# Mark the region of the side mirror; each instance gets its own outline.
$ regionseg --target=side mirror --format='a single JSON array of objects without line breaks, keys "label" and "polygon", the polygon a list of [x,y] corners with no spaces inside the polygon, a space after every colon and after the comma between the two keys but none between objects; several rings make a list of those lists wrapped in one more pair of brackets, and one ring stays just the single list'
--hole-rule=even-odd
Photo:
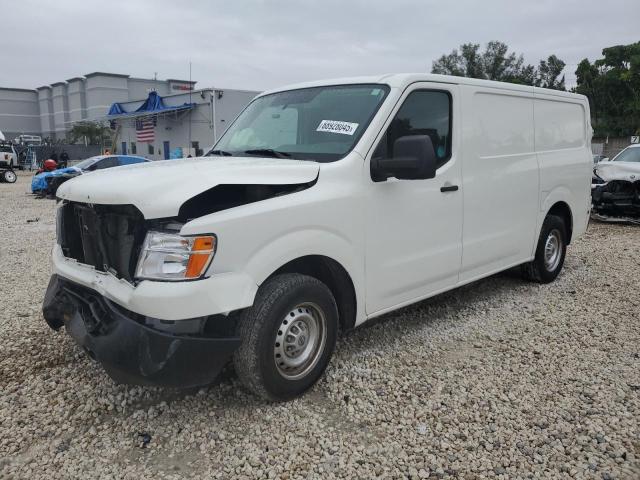
[{"label": "side mirror", "polygon": [[371,165],[371,175],[373,180],[377,182],[384,181],[391,177],[404,180],[425,179],[434,178],[436,173],[436,157],[434,148],[431,139],[428,135],[401,136],[394,143],[392,158],[372,158]]}]

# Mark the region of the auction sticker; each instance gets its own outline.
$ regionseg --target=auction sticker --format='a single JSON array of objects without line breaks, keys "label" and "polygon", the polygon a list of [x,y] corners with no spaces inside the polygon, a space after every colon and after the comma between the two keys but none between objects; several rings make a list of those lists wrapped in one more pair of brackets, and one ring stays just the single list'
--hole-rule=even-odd
[{"label": "auction sticker", "polygon": [[318,126],[316,130],[320,132],[325,132],[341,134],[350,135],[354,134],[359,125],[358,123],[354,123],[342,121],[328,120],[322,120]]}]

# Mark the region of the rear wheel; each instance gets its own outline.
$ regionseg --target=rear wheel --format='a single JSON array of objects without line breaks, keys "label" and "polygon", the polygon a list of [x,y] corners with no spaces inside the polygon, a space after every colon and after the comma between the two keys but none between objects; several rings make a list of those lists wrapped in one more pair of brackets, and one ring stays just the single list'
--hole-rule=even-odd
[{"label": "rear wheel", "polygon": [[5,170],[2,174],[2,178],[5,182],[10,183],[15,183],[17,179],[17,175],[11,170]]},{"label": "rear wheel", "polygon": [[559,274],[563,266],[567,248],[566,239],[566,227],[562,218],[554,215],[548,215],[543,223],[540,234],[536,250],[536,255],[532,261],[522,266],[523,275],[526,279],[543,283],[548,283],[554,280]]},{"label": "rear wheel", "polygon": [[299,274],[282,274],[269,279],[259,290],[253,306],[241,313],[238,325],[238,332],[242,343],[234,355],[234,366],[240,380],[248,390],[268,400],[286,400],[298,396],[308,389],[318,380],[330,360],[336,341],[338,326],[338,313],[334,297],[326,286],[315,278]]}]

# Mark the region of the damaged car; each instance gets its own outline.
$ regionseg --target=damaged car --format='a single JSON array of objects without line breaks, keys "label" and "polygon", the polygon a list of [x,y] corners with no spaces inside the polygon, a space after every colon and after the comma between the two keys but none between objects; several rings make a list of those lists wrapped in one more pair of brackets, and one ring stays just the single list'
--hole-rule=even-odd
[{"label": "damaged car", "polygon": [[399,74],[308,83],[261,93],[243,111],[205,156],[109,169],[71,179],[58,188],[57,240],[52,252],[53,273],[43,303],[43,317],[53,330],[63,328],[116,382],[184,388],[210,384],[229,362],[244,388],[268,400],[290,400],[312,387],[329,365],[339,331],[346,331],[384,314],[495,273],[519,266],[525,279],[549,284],[561,273],[568,245],[586,230],[590,205],[589,180],[592,169],[589,105],[585,96],[521,85],[428,74]]},{"label": "damaged car", "polygon": [[[138,163],[149,162],[149,160],[143,157],[130,155],[101,155],[88,158],[71,167],[47,169],[33,176],[31,184],[31,190],[33,194],[43,196],[54,197],[57,190],[61,184],[71,179],[83,174],[99,170]],[[47,162],[53,162],[53,160],[45,160],[45,168]]]},{"label": "damaged car", "polygon": [[631,145],[623,150],[611,160],[598,163],[594,168],[592,182],[592,216],[597,219],[615,221],[627,221],[636,222],[640,221],[640,145]]}]

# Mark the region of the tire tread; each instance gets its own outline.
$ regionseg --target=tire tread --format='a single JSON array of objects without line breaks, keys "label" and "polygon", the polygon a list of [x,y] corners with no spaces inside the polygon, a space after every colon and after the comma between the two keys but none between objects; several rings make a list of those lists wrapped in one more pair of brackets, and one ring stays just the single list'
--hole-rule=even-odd
[{"label": "tire tread", "polygon": [[276,301],[292,289],[306,285],[315,284],[326,290],[333,300],[330,290],[321,282],[310,276],[299,274],[282,274],[273,277],[263,284],[256,295],[253,306],[243,311],[240,315],[237,332],[241,340],[241,345],[235,353],[233,359],[235,370],[242,385],[251,392],[269,401],[278,401],[284,399],[269,392],[265,386],[265,382],[259,364],[259,348],[260,336],[268,319],[272,308]]}]

